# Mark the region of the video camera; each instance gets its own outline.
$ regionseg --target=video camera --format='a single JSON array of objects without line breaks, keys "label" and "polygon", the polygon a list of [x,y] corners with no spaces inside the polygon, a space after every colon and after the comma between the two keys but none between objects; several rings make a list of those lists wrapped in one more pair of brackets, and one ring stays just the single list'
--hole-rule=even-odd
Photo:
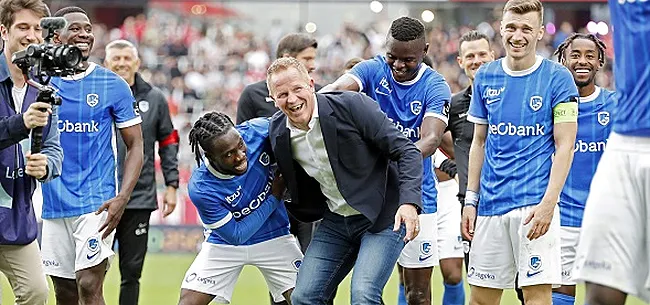
[{"label": "video camera", "polygon": [[[82,54],[80,49],[75,46],[66,45],[56,46],[52,43],[52,39],[56,31],[65,27],[67,23],[65,19],[60,17],[47,17],[41,19],[40,23],[43,33],[44,43],[40,44],[31,44],[24,50],[14,53],[12,57],[12,63],[18,66],[21,70],[28,84],[38,89],[39,91],[36,101],[41,102],[48,103],[52,105],[61,105],[61,101],[60,97],[56,96],[54,88],[48,85],[52,76],[61,77],[74,75],[78,71],[78,67],[82,60]],[[31,153],[40,153],[42,146],[43,127],[37,127],[32,129],[31,134]]]},{"label": "video camera", "polygon": [[41,19],[40,23],[43,33],[44,43],[40,44],[31,44],[24,50],[14,53],[12,59],[12,63],[16,64],[26,75],[32,67],[32,76],[37,79],[40,84],[44,85],[48,83],[50,77],[55,76],[60,77],[73,75],[77,70],[78,65],[82,60],[82,54],[80,49],[75,46],[65,45],[55,46],[51,41],[56,31],[65,27],[66,23],[65,19],[61,17],[47,17]]}]

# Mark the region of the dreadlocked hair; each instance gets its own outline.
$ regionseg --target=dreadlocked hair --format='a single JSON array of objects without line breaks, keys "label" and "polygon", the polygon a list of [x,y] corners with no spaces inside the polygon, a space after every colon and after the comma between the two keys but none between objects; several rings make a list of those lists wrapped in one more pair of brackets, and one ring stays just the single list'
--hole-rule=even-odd
[{"label": "dreadlocked hair", "polygon": [[424,38],[425,34],[425,28],[423,24],[418,20],[410,17],[400,17],[392,22],[389,33],[391,37],[399,41],[411,41],[417,39]]},{"label": "dreadlocked hair", "polygon": [[599,60],[601,66],[604,66],[606,59],[605,53],[606,47],[605,43],[593,34],[587,33],[575,33],[568,37],[559,45],[557,49],[554,53],[557,57],[558,62],[563,64],[566,59],[566,55],[565,53],[574,40],[579,39],[584,39],[592,41],[596,46],[598,50]]},{"label": "dreadlocked hair", "polygon": [[205,148],[211,139],[224,135],[230,128],[234,127],[234,124],[230,118],[225,114],[218,112],[209,112],[204,115],[195,122],[188,136],[190,145],[193,153],[195,154],[195,159],[199,167],[201,163],[201,148],[205,149]]}]

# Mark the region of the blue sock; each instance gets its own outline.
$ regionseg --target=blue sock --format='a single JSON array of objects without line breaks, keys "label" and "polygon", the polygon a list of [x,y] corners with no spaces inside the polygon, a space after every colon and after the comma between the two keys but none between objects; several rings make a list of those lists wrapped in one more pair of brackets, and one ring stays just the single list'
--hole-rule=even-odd
[{"label": "blue sock", "polygon": [[407,305],[407,303],[405,295],[405,289],[403,284],[399,282],[398,297],[397,305]]},{"label": "blue sock", "polygon": [[443,305],[465,305],[465,297],[464,284],[462,280],[457,284],[455,285],[449,285],[445,283],[444,286],[444,292],[442,302]]},{"label": "blue sock", "polygon": [[575,297],[560,293],[556,292],[552,292],[552,304],[555,305],[574,305],[575,301]]}]

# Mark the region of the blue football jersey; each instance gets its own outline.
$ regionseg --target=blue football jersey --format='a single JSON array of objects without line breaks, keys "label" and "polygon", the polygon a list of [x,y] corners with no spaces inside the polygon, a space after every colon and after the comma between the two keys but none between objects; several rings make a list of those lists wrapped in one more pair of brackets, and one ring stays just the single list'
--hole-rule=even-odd
[{"label": "blue football jersey", "polygon": [[[263,204],[272,204],[266,201],[271,195],[271,188],[273,179],[271,146],[268,137],[269,120],[265,118],[258,118],[244,122],[236,127],[247,147],[248,168],[245,174],[238,176],[227,176],[218,172],[206,162],[193,172],[188,185],[189,196],[199,212],[199,216],[206,227],[207,241],[214,244],[228,244],[217,229],[232,219],[239,221],[252,214]],[[256,233],[241,245],[251,245],[289,234],[289,219],[283,203],[276,208]]]},{"label": "blue football jersey", "polygon": [[615,79],[617,107],[613,114],[613,131],[619,134],[634,136],[650,137],[650,88],[648,84],[650,80],[650,31],[648,24],[650,17],[650,2],[646,1],[622,0],[609,0],[610,15],[613,28],[613,35],[615,55],[613,68]]},{"label": "blue football jersey", "polygon": [[[379,55],[355,65],[349,74],[358,84],[361,91],[376,101],[387,116],[403,134],[415,143],[420,139],[420,128],[425,117],[432,116],[447,123],[448,117],[449,103],[451,99],[451,94],[449,86],[441,75],[426,65],[422,63],[416,77],[410,81],[401,83],[394,80],[390,67],[383,56]],[[432,170],[432,161],[431,157],[423,159],[423,183],[422,188],[424,213],[433,213],[437,211],[437,200],[436,177]]]},{"label": "blue football jersey", "polygon": [[514,209],[537,204],[541,201],[549,182],[552,157],[555,151],[553,133],[554,123],[553,108],[560,103],[577,101],[578,92],[572,76],[564,66],[538,56],[536,62],[530,69],[522,71],[510,71],[503,59],[482,65],[475,77],[473,93],[467,120],[475,123],[488,125],[485,147],[485,159],[481,170],[479,216],[489,216],[502,215]]},{"label": "blue football jersey", "polygon": [[47,219],[77,216],[96,211],[102,203],[117,196],[117,156],[116,135],[117,129],[133,126],[141,123],[141,119],[136,109],[134,98],[128,84],[118,75],[98,65],[91,63],[87,70],[82,74],[64,78],[53,78],[51,84],[57,91],[63,102],[58,108],[59,118],[57,125],[60,132],[60,140],[64,155],[61,176],[43,185],[42,190],[44,203],[42,217]]},{"label": "blue football jersey", "polygon": [[612,127],[610,123],[610,115],[615,109],[614,92],[596,87],[596,91],[588,97],[581,97],[579,105],[578,127],[573,162],[560,197],[561,226],[580,227],[591,182],[604,149]]}]

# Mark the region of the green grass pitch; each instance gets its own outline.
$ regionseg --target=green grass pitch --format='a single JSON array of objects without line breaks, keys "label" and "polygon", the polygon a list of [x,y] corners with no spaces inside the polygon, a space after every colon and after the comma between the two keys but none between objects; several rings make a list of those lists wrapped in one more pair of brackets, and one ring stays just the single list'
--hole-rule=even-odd
[{"label": "green grass pitch", "polygon": [[[194,255],[149,254],[146,259],[141,282],[141,292],[139,305],[173,305],[178,303],[181,282],[186,270],[193,261]],[[235,288],[231,305],[264,305],[269,304],[265,281],[259,271],[252,267],[246,267],[243,271]],[[111,305],[118,304],[119,282],[119,271],[115,264],[109,270],[105,284],[104,293],[107,304]],[[384,299],[387,305],[396,304],[397,284],[396,271],[386,286],[384,293]],[[434,305],[440,305],[443,291],[440,273],[437,269],[432,281],[434,301]],[[349,304],[349,277],[341,284],[335,304],[340,305]],[[1,279],[2,293],[2,304],[8,305],[13,304],[13,295],[6,279]],[[504,292],[501,304],[510,305],[519,305],[513,290]],[[580,287],[576,304],[583,304],[584,289]],[[645,304],[635,298],[629,298],[626,305],[640,305]],[[53,291],[51,287],[49,304],[55,304]],[[468,286],[465,290],[469,293]]]}]

